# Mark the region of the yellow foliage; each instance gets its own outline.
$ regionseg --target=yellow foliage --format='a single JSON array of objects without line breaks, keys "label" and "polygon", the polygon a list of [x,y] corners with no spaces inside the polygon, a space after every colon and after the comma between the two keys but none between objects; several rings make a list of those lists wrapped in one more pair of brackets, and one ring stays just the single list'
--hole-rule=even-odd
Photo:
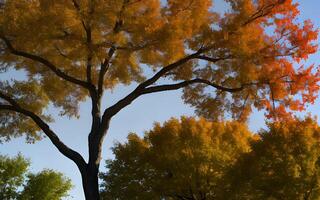
[{"label": "yellow foliage", "polygon": [[158,197],[170,198],[171,195],[189,197],[193,193],[197,198],[206,193],[208,198],[212,198],[218,189],[218,186],[227,169],[234,164],[240,155],[250,150],[249,143],[251,140],[251,135],[246,126],[236,122],[228,122],[224,123],[210,122],[203,119],[198,119],[183,117],[180,120],[172,118],[161,125],[157,123],[152,130],[145,133],[145,137],[141,138],[135,134],[128,135],[128,142],[124,144],[117,144],[113,149],[116,159],[107,161],[108,173],[104,175],[105,191],[105,195],[112,198],[129,199],[127,198],[146,199],[155,199]]}]

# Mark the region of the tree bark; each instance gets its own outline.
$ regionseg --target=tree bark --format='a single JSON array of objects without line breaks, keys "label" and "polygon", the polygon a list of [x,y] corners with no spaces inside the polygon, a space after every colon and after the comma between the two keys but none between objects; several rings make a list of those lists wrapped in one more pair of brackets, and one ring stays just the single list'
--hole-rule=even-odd
[{"label": "tree bark", "polygon": [[99,189],[98,177],[99,171],[99,167],[90,167],[88,164],[87,167],[81,174],[82,176],[82,183],[85,196],[85,199],[88,200],[100,200]]},{"label": "tree bark", "polygon": [[[100,200],[99,185],[99,168],[101,160],[101,154],[103,141],[108,129],[109,129],[109,124],[111,119],[110,117],[102,127],[101,120],[98,112],[93,112],[93,121],[92,128],[91,132],[88,137],[89,156],[89,160],[84,169],[79,168],[82,176],[82,180],[83,188],[86,200]],[[99,110],[98,108],[93,110]]]}]

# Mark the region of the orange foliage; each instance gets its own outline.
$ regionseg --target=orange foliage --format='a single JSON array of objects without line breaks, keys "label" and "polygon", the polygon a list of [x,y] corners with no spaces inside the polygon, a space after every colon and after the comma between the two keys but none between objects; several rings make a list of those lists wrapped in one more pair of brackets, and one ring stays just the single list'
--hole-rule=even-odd
[{"label": "orange foliage", "polygon": [[[55,76],[46,64],[25,56],[21,52],[39,56],[54,65],[62,72],[80,81],[89,81],[97,88],[102,62],[108,65],[102,81],[103,89],[111,89],[120,84],[142,83],[150,74],[144,73],[144,69],[160,70],[171,64],[177,65],[160,76],[171,83],[196,79],[204,79],[208,82],[191,82],[185,85],[183,100],[196,108],[198,114],[215,120],[223,119],[224,113],[231,112],[234,118],[245,120],[251,112],[253,107],[268,110],[267,116],[277,119],[281,117],[290,117],[290,112],[304,110],[306,103],[314,103],[318,91],[319,73],[315,66],[305,66],[301,63],[317,50],[316,42],[318,35],[318,30],[314,28],[311,21],[307,20],[300,24],[296,21],[299,15],[298,4],[290,0],[225,0],[231,7],[224,15],[213,11],[214,3],[210,0],[170,0],[166,1],[154,0],[99,0],[51,1],[7,0],[1,10],[0,24],[1,48],[0,60],[7,68],[24,69],[28,74],[30,80],[38,83],[47,104],[41,104],[41,110],[52,104],[63,109],[62,114],[77,115],[77,107],[89,94],[87,90]],[[87,74],[89,66],[91,75]],[[296,64],[302,65],[297,69]],[[158,84],[157,80],[151,84]]]}]

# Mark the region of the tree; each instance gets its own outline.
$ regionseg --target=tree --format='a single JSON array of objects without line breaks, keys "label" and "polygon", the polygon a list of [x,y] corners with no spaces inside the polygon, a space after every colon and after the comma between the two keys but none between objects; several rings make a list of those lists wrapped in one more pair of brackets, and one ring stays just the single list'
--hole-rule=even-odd
[{"label": "tree", "polygon": [[218,200],[231,199],[244,200],[267,199],[274,200],[278,199],[289,200],[293,199],[300,200],[320,200],[320,126],[312,119],[308,117],[304,120],[296,119],[285,123],[281,122],[268,123],[268,130],[263,130],[257,135],[251,135],[247,128],[240,123],[235,122],[219,123],[208,122],[203,119],[197,120],[190,118],[182,118],[181,121],[174,119],[165,122],[163,126],[156,124],[152,131],[148,131],[142,139],[134,134],[130,134],[126,143],[122,144],[116,144],[113,149],[115,159],[106,161],[107,172],[100,175],[103,181],[102,188],[102,199],[154,199],[183,200],[214,199]]},{"label": "tree", "polygon": [[[276,119],[290,116],[290,110],[303,110],[307,102],[314,102],[318,89],[319,73],[311,66],[301,66],[298,70],[294,66],[297,62],[307,59],[318,47],[312,43],[317,39],[317,32],[309,20],[301,24],[296,23],[299,12],[297,5],[290,0],[225,0],[231,7],[224,16],[211,10],[213,5],[211,0],[119,0],[33,0],[4,0],[0,7],[0,50],[1,72],[20,70],[26,73],[25,80],[12,79],[0,82],[0,108],[1,136],[5,141],[25,134],[30,141],[40,139],[43,133],[48,137],[61,153],[76,164],[81,174],[86,199],[98,200],[99,196],[98,176],[103,139],[107,133],[111,119],[125,107],[141,96],[153,93],[184,88],[183,100],[196,108],[199,115],[216,120],[223,119],[225,112],[230,112],[234,118],[245,120],[253,107],[268,110],[267,116]],[[77,117],[79,103],[89,98],[92,102],[91,119],[91,129],[88,135],[89,157],[87,161],[77,152],[63,143],[49,125],[52,119],[46,110],[50,104],[60,110],[62,115]],[[102,98],[105,90],[109,90],[120,84],[128,85],[132,83],[137,84],[137,88],[113,105],[107,108],[101,106]],[[150,76],[150,71],[155,73]]]},{"label": "tree", "polygon": [[236,161],[239,156],[250,149],[249,142],[252,136],[245,125],[237,122],[228,122],[224,123],[214,122],[209,122],[203,119],[197,120],[193,118],[181,118],[181,120],[173,119],[166,122],[162,125],[156,124],[153,129],[145,134],[144,138],[140,138],[135,134],[129,134],[127,143],[123,144],[117,143],[113,149],[115,160],[106,160],[107,173],[100,175],[103,181],[102,188],[102,195],[103,199],[174,199],[180,200],[187,199],[214,199],[220,188],[221,179],[225,173]]},{"label": "tree", "polygon": [[[292,121],[287,123],[274,123],[268,125],[270,130],[264,131],[260,133],[261,139],[255,141],[252,145],[252,151],[241,157],[233,167],[233,172],[229,175],[233,180],[231,183],[231,189],[228,193],[228,199],[243,199],[247,200],[254,199],[280,199],[315,200],[320,199],[320,127],[312,119],[308,118],[309,119]],[[234,194],[233,198],[229,194]]]},{"label": "tree", "polygon": [[5,156],[0,156],[0,199],[7,200],[12,199],[16,199],[18,196],[18,188],[24,183],[25,175],[26,172],[30,164],[31,163],[20,155],[18,155],[14,158],[10,158]]},{"label": "tree", "polygon": [[30,162],[22,156],[19,155],[13,158],[10,158],[6,156],[0,156],[0,199],[7,200],[11,200],[15,199],[20,200],[32,200],[36,199],[51,200],[59,200],[63,197],[68,196],[68,191],[71,189],[72,185],[70,180],[63,176],[63,174],[52,170],[44,170],[36,174],[28,172],[28,168],[30,164]]},{"label": "tree", "polygon": [[62,173],[58,173],[52,170],[44,170],[39,173],[35,174],[29,174],[27,183],[24,188],[24,189],[20,195],[19,194],[19,199],[24,200],[42,199],[43,200],[59,200],[63,197],[67,196],[68,192],[71,188],[72,187],[71,180],[65,178]]}]

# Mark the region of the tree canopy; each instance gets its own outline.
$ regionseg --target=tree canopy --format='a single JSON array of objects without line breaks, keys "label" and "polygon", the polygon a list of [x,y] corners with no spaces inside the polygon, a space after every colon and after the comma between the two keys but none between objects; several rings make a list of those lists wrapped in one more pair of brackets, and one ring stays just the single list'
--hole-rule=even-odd
[{"label": "tree canopy", "polygon": [[[320,128],[318,124],[309,118],[303,120],[293,121],[285,123],[277,123],[269,124],[269,130],[260,132],[260,139],[255,141],[251,146],[252,151],[242,156],[234,166],[230,175],[232,177],[231,186],[233,192],[229,193],[228,199],[241,199],[245,200],[256,199],[278,199],[289,200],[293,199],[302,200],[316,200],[320,199]],[[233,197],[229,194],[235,194]]]},{"label": "tree canopy", "polygon": [[64,177],[62,173],[59,173],[52,170],[44,170],[36,174],[28,174],[27,178],[29,179],[24,187],[24,188],[19,197],[19,200],[31,200],[35,199],[50,200],[60,200],[64,197],[68,196],[68,193],[72,186],[71,181],[71,180]]},{"label": "tree canopy", "polygon": [[25,178],[25,174],[30,164],[29,161],[24,158],[20,155],[19,155],[14,158],[10,158],[5,156],[0,156],[0,199],[6,199],[4,200],[15,199],[18,195],[18,189],[24,182]]},{"label": "tree canopy", "polygon": [[114,159],[106,161],[107,172],[100,175],[103,181],[102,188],[102,199],[139,199],[198,200],[215,199],[220,200],[229,199],[246,200],[267,199],[274,200],[278,199],[291,200],[315,200],[320,198],[320,167],[319,163],[320,153],[320,128],[315,121],[309,118],[302,120],[296,120],[285,123],[270,123],[267,130],[262,131],[256,135],[252,135],[245,126],[237,122],[219,123],[208,122],[203,119],[197,120],[190,118],[184,118],[180,120],[172,119],[161,125],[157,124],[141,138],[134,134],[129,135],[127,142],[122,144],[118,143],[113,147]]},{"label": "tree canopy", "polygon": [[[13,68],[27,73],[27,80],[0,81],[1,97],[4,104],[17,105],[42,117],[45,121],[50,119],[43,112],[51,104],[60,109],[62,115],[77,116],[79,102],[84,101],[89,94],[93,92],[93,86],[97,89],[98,95],[102,96],[102,90],[114,88],[118,84],[143,83],[133,98],[143,94],[187,87],[184,91],[184,100],[196,108],[199,114],[208,118],[221,119],[225,111],[230,111],[235,118],[245,119],[251,111],[252,107],[269,110],[270,116],[282,116],[291,110],[302,110],[305,103],[314,101],[318,90],[318,73],[314,73],[313,66],[295,68],[294,64],[304,59],[316,51],[316,45],[312,43],[317,39],[317,32],[309,20],[301,24],[296,22],[299,12],[297,5],[290,0],[281,1],[277,0],[226,0],[230,8],[225,15],[213,11],[215,4],[210,0],[187,1],[173,0],[164,1],[156,0],[111,0],[71,0],[65,1],[39,0],[35,1],[23,0],[5,0],[1,7],[0,25],[1,49],[0,59],[2,72]],[[36,133],[40,128],[34,124],[25,112],[1,111],[1,136],[7,138],[26,133],[32,138],[38,139]],[[147,77],[147,68],[158,71],[152,78]],[[158,80],[164,77],[173,84],[161,84]],[[301,94],[303,98],[292,98],[297,94]],[[208,88],[213,87],[217,92],[210,92]]]},{"label": "tree canopy", "polygon": [[60,200],[64,197],[68,196],[68,193],[72,186],[70,179],[66,178],[62,173],[56,172],[52,170],[44,170],[36,174],[28,172],[28,169],[30,165],[29,161],[19,154],[17,157],[12,158],[5,156],[0,156],[0,199],[5,200],[35,200],[39,199],[44,200]]},{"label": "tree canopy", "polygon": [[[266,117],[278,120],[292,118],[291,111],[303,111],[308,103],[314,103],[319,91],[319,79],[320,71],[314,66],[304,65],[304,61],[317,50],[318,32],[310,20],[299,22],[299,13],[298,4],[291,0],[220,0],[228,6],[226,13],[216,12],[213,0],[4,0],[0,2],[0,73],[7,78],[0,79],[0,142],[24,135],[31,142],[42,138],[43,132],[61,153],[76,164],[81,174],[86,199],[99,200],[98,176],[103,140],[107,133],[112,118],[124,108],[143,95],[165,91],[183,89],[183,100],[195,108],[198,115],[215,121],[224,120],[226,114],[235,119],[246,120],[253,109],[266,110]],[[53,119],[49,108],[56,108],[62,116],[79,117],[79,104],[89,99],[91,103],[91,128],[88,132],[88,159],[62,142],[57,133],[50,128],[49,124]],[[108,97],[104,98],[104,92],[116,88],[116,86],[133,84],[137,87],[114,104],[106,108],[102,106]],[[14,75],[16,71],[24,72],[25,76],[19,79]]]},{"label": "tree canopy", "polygon": [[117,143],[113,149],[115,160],[107,160],[106,165],[108,171],[101,176],[103,180],[103,193],[102,198],[107,199],[183,199],[214,199],[219,190],[221,179],[226,172],[236,161],[239,156],[244,152],[248,152],[250,148],[249,143],[252,137],[246,126],[236,122],[220,123],[216,122],[208,122],[203,119],[198,120],[191,118],[181,118],[181,120],[173,119],[166,122],[162,125],[156,124],[152,130],[145,133],[145,137],[141,138],[134,134],[129,134],[127,143],[123,144]]}]

